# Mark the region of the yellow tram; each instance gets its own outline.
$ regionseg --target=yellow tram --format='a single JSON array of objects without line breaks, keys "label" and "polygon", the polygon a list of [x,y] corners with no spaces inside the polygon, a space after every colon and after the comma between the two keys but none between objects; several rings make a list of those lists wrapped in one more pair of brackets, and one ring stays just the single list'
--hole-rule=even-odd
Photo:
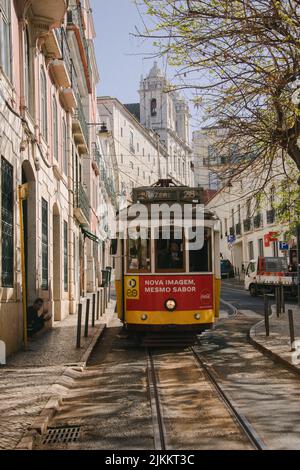
[{"label": "yellow tram", "polygon": [[[133,204],[125,210],[128,223],[119,228],[118,238],[113,243],[112,254],[115,258],[115,273],[118,315],[127,330],[137,333],[146,333],[151,332],[181,335],[190,333],[194,335],[212,327],[219,314],[220,298],[220,267],[219,224],[215,214],[203,207],[203,190],[199,188],[191,188],[173,185],[172,180],[161,180],[154,186],[133,189]],[[202,234],[202,242],[195,245],[196,233]],[[135,219],[135,233],[131,233],[131,223]],[[185,217],[187,205],[191,215]],[[139,218],[133,218],[131,212],[135,214],[139,212]],[[163,212],[167,213],[168,217],[160,217]],[[130,211],[134,206],[136,211]],[[178,215],[179,208],[183,209]]]}]

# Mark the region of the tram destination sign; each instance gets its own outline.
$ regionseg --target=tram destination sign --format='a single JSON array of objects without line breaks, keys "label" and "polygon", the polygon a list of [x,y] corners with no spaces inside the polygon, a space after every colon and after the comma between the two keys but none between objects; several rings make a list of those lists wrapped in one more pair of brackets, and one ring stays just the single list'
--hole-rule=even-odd
[{"label": "tram destination sign", "polygon": [[191,202],[199,203],[203,203],[204,199],[203,190],[202,188],[176,187],[168,187],[164,188],[158,187],[143,187],[139,188],[134,188],[132,193],[133,201],[134,203],[141,202],[139,203],[164,202],[178,202],[193,203]]}]

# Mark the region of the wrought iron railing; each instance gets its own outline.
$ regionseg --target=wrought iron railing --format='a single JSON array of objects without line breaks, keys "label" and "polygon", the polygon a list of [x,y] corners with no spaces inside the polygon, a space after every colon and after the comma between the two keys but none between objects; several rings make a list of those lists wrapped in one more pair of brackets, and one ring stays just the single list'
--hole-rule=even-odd
[{"label": "wrought iron railing", "polygon": [[82,103],[80,95],[77,95],[77,108],[75,109],[74,116],[80,123],[84,137],[86,141],[87,146],[89,146],[89,131],[85,116],[83,109]]},{"label": "wrought iron railing", "polygon": [[97,142],[93,142],[92,147],[92,154],[93,158],[97,165],[100,172],[101,172],[102,157],[101,154],[100,150],[98,146]]},{"label": "wrought iron railing", "polygon": [[236,224],[235,229],[236,234],[237,236],[241,235],[241,223],[237,223],[239,224]]},{"label": "wrought iron railing", "polygon": [[254,216],[253,220],[254,228],[256,228],[256,229],[261,227],[262,225],[262,216],[259,212],[258,214]]},{"label": "wrought iron railing", "polygon": [[244,230],[245,232],[249,232],[252,228],[252,223],[251,218],[248,218],[243,221]]},{"label": "wrought iron railing", "polygon": [[80,208],[88,222],[90,222],[90,206],[88,197],[81,183],[79,183],[75,186],[74,199],[74,204],[75,208]]},{"label": "wrought iron railing", "polygon": [[275,209],[270,209],[272,210],[268,210],[266,214],[267,216],[267,223],[270,224],[274,223],[275,221]]},{"label": "wrought iron railing", "polygon": [[102,159],[101,162],[101,169],[100,173],[101,177],[101,181],[103,182],[105,190],[112,201],[115,201],[116,199],[116,193],[114,184],[113,179],[109,176],[105,166],[105,164]]},{"label": "wrought iron railing", "polygon": [[89,58],[89,48],[83,25],[81,10],[81,6],[80,8],[79,6],[74,8],[74,7],[67,12],[67,24],[70,25],[74,25],[78,27],[80,32],[81,39],[85,53],[88,70],[89,77],[91,78],[92,75],[91,70],[91,66]]}]

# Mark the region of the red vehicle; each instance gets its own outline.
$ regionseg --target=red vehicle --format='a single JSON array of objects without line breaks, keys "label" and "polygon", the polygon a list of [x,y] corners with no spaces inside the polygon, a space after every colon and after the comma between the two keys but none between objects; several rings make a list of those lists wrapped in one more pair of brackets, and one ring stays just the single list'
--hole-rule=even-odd
[{"label": "red vehicle", "polygon": [[[188,227],[182,228],[182,236],[178,238],[178,228],[173,226],[150,227],[148,239],[119,239],[115,250],[116,262],[116,282],[119,317],[123,322],[127,330],[137,332],[155,331],[160,333],[173,331],[198,333],[212,327],[219,312],[220,283],[219,236],[215,215],[208,210],[204,210],[203,216],[204,244],[200,250],[192,250],[187,234]],[[199,188],[194,189],[183,187],[159,187],[137,188],[134,200],[141,201],[149,206],[154,202],[161,201],[171,203],[175,199],[183,203],[187,198],[187,192],[190,199],[194,201],[196,196],[199,192]],[[164,229],[169,230],[169,235],[167,239],[162,236]],[[145,195],[140,199],[139,194]]]}]

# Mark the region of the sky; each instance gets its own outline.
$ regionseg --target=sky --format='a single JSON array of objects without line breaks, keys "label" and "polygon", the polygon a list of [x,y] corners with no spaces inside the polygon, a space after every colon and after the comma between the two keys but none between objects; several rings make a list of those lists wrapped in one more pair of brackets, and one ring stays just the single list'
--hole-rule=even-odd
[{"label": "sky", "polygon": [[[147,15],[142,16],[142,10],[138,11],[134,0],[90,0],[93,13],[96,33],[95,48],[100,75],[100,82],[98,86],[98,96],[109,96],[118,98],[123,104],[140,102],[138,92],[141,76],[147,76],[155,60],[157,60],[162,70],[171,81],[176,71],[168,66],[165,59],[156,59],[155,54],[155,49],[151,39],[142,39],[133,36],[137,29],[142,32],[145,28],[143,22],[151,27],[152,21]],[[199,128],[199,117],[198,113],[190,102],[191,122],[191,131]],[[186,99],[192,98],[185,90],[183,94]]]},{"label": "sky", "polygon": [[91,0],[97,37],[95,44],[96,53],[101,79],[98,89],[98,94],[116,97],[123,103],[138,102],[139,98],[137,91],[139,87],[140,78],[142,74],[146,75],[152,66],[154,58],[148,59],[153,52],[151,40],[144,41],[134,37],[130,34],[135,32],[135,27],[143,30],[143,24],[136,7],[132,0]]}]

